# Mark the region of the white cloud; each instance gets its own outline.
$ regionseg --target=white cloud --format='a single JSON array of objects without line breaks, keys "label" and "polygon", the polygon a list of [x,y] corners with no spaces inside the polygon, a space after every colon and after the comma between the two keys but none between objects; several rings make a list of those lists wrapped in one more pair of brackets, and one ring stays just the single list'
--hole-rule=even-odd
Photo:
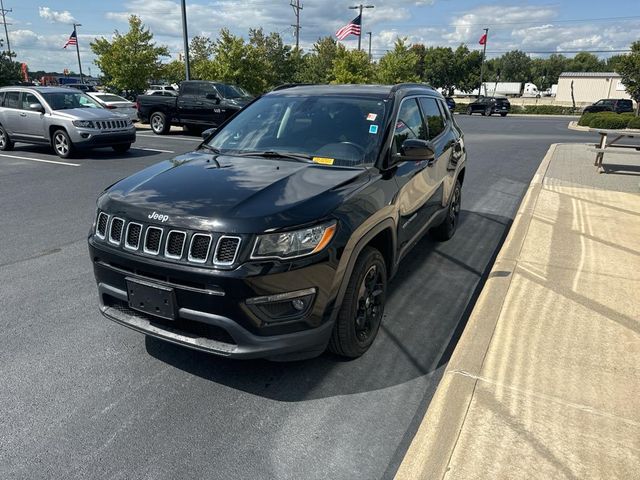
[{"label": "white cloud", "polygon": [[44,19],[50,22],[55,23],[60,23],[71,24],[76,22],[75,18],[71,14],[69,11],[60,11],[62,12],[52,10],[48,7],[39,7],[39,16]]}]

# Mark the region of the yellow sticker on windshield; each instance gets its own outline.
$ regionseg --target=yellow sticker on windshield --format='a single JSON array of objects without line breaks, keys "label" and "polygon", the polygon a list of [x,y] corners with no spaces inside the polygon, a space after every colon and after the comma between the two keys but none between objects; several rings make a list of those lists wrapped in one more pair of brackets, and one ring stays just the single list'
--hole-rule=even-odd
[{"label": "yellow sticker on windshield", "polygon": [[333,158],[317,157],[313,157],[313,162],[326,165],[332,165],[334,164],[334,160]]}]

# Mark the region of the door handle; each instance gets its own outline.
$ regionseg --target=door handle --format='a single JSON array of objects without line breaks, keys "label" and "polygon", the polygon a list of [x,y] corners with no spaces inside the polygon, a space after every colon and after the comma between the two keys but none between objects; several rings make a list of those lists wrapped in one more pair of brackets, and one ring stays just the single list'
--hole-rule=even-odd
[{"label": "door handle", "polygon": [[19,115],[22,117],[26,117],[28,115],[25,113],[21,112]]}]

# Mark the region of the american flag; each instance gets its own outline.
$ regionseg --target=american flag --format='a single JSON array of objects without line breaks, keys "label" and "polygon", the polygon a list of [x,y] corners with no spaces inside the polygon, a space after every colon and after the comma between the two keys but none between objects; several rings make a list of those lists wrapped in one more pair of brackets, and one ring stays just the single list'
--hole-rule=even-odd
[{"label": "american flag", "polygon": [[359,15],[349,23],[341,28],[336,32],[336,36],[339,40],[343,40],[350,35],[360,36],[361,32],[361,16]]},{"label": "american flag", "polygon": [[63,47],[64,48],[66,49],[68,45],[77,45],[77,36],[75,28],[74,30],[67,41],[66,42]]}]

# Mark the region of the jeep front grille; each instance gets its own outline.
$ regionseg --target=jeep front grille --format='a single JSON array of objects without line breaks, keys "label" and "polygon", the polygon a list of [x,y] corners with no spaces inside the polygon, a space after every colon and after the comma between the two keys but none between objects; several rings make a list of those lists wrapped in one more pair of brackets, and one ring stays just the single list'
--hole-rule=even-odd
[{"label": "jeep front grille", "polygon": [[207,259],[212,240],[211,235],[205,234],[199,234],[197,233],[192,236],[188,257],[188,260],[194,262],[201,263],[205,263]]},{"label": "jeep front grille", "polygon": [[186,232],[176,231],[171,230],[168,234],[166,242],[165,251],[165,256],[169,258],[178,259],[182,258],[186,236]]},{"label": "jeep front grille", "polygon": [[163,229],[156,227],[148,227],[146,233],[143,251],[148,254],[157,255],[160,250],[160,246],[163,233]]},{"label": "jeep front grille", "polygon": [[238,252],[241,239],[239,237],[223,236],[218,241],[214,257],[214,263],[220,265],[230,265],[234,263]]},{"label": "jeep front grille", "polygon": [[139,247],[141,236],[142,228],[142,224],[132,222],[128,224],[126,233],[125,238],[125,248],[133,250],[137,250]]},{"label": "jeep front grille", "polygon": [[114,217],[111,222],[109,234],[109,241],[114,244],[120,244],[122,236],[124,224],[124,220],[120,218]]},{"label": "jeep front grille", "polygon": [[105,239],[106,235],[109,217],[106,213],[100,212],[97,219],[96,228],[96,234],[100,239]]},{"label": "jeep front grille", "polygon": [[125,128],[127,126],[127,122],[124,120],[111,120],[109,121],[95,121],[97,128],[104,130],[109,130]]}]

